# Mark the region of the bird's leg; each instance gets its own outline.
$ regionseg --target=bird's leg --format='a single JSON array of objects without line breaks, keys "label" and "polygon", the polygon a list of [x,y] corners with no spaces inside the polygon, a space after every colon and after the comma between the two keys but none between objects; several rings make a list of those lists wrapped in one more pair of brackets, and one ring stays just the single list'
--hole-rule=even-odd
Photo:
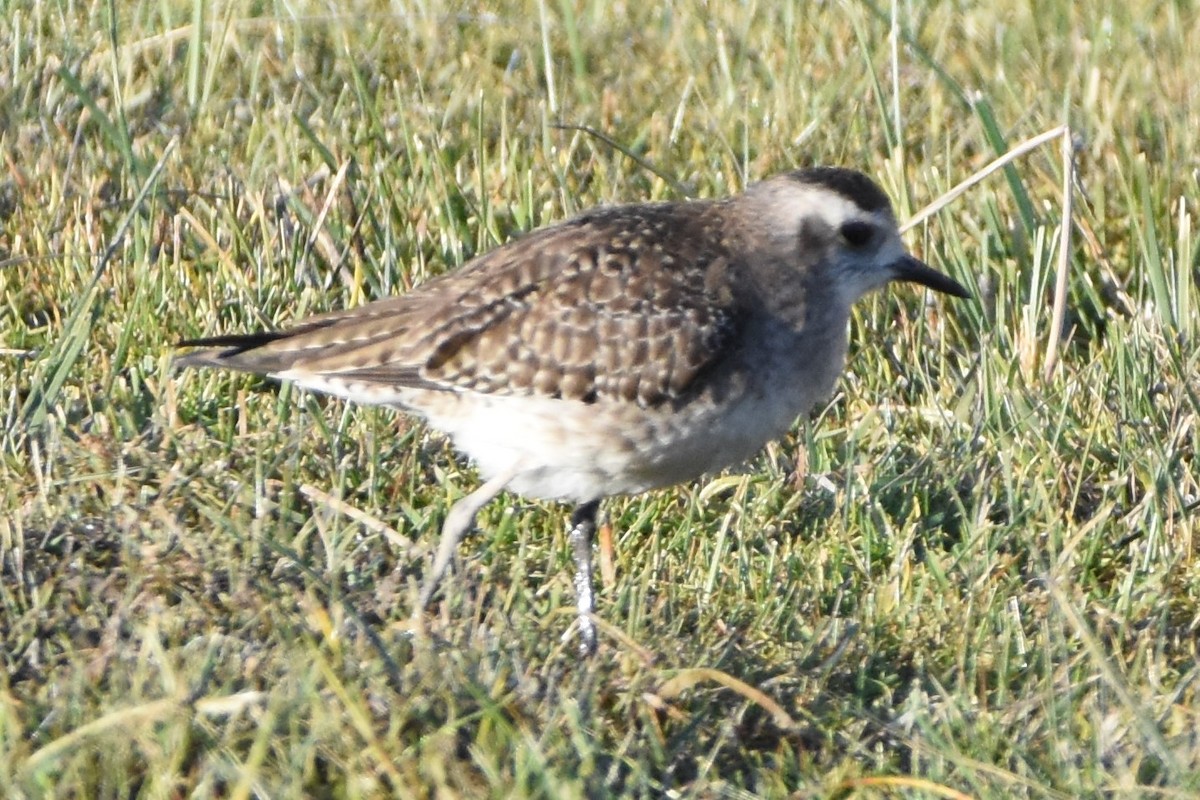
[{"label": "bird's leg", "polygon": [[595,624],[591,617],[594,607],[594,596],[592,580],[592,554],[593,538],[596,530],[599,501],[593,500],[577,506],[571,516],[571,529],[568,536],[576,569],[574,578],[580,637],[580,653],[586,657],[593,656],[597,649],[597,634]]},{"label": "bird's leg", "polygon": [[415,614],[419,614],[427,607],[464,535],[473,527],[475,518],[482,507],[495,498],[514,476],[517,470],[513,469],[495,476],[453,506],[444,521],[438,546],[431,568],[422,585]]}]

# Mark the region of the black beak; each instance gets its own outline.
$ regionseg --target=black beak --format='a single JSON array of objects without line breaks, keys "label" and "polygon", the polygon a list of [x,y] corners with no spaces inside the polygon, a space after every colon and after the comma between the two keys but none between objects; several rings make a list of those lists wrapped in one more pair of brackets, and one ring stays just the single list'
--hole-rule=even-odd
[{"label": "black beak", "polygon": [[891,264],[892,280],[914,282],[925,286],[933,290],[961,298],[970,299],[970,293],[960,284],[948,276],[931,268],[915,257],[906,256]]}]

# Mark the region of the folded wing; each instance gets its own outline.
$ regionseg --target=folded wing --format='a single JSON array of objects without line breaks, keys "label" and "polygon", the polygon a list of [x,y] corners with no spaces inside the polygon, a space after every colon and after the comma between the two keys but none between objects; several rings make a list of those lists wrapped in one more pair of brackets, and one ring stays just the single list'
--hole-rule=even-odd
[{"label": "folded wing", "polygon": [[181,344],[207,348],[183,355],[177,362],[186,366],[216,366],[298,379],[306,375],[390,386],[511,395],[535,395],[588,402],[623,401],[650,407],[686,395],[699,375],[716,367],[740,343],[741,321],[728,277],[733,269],[718,228],[710,225],[702,203],[600,210],[533,233],[486,254],[457,271],[427,282],[408,294],[305,320],[285,331],[192,340]]}]

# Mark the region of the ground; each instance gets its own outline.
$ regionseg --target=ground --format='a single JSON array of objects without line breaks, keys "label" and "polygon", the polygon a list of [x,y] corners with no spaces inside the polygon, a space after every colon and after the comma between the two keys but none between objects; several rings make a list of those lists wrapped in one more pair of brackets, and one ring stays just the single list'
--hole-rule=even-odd
[{"label": "ground", "polygon": [[[1185,797],[1200,793],[1200,486],[1197,482],[1200,272],[1194,229],[1200,186],[1200,16],[1188,3],[999,3],[503,2],[485,13],[469,3],[149,2],[9,3],[0,24],[0,624],[0,787],[12,797],[349,797],[404,796]],[[1064,166],[1057,140],[1013,161],[910,230],[913,251],[973,290],[965,303],[898,286],[857,308],[847,371],[831,399],[745,468],[673,489],[607,503],[599,657],[582,663],[561,635],[573,617],[565,509],[505,496],[485,510],[447,589],[416,637],[409,616],[437,525],[478,479],[437,434],[390,410],[357,408],[252,377],[172,370],[172,343],[187,337],[254,330],[401,291],[527,230],[601,203],[725,195],[778,171],[815,163],[854,166],[877,177],[904,220],[1023,141],[1066,123],[1077,169],[1067,262],[1060,268]],[[1064,324],[1051,321],[1059,274],[1066,279]]]}]

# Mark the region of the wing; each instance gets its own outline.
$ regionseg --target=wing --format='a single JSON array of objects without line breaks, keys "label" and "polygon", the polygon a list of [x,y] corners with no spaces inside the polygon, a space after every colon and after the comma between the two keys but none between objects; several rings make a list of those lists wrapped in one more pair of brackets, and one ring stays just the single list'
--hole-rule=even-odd
[{"label": "wing", "polygon": [[701,374],[715,367],[738,345],[742,322],[728,278],[733,268],[708,202],[620,207],[592,212],[560,225],[539,230],[474,260],[460,270],[428,282],[406,295],[312,318],[282,332],[197,340],[185,344],[216,347],[182,356],[182,364],[217,366],[296,377],[307,374],[381,385],[513,395],[535,395],[591,402],[617,400],[651,406],[686,395]]}]

